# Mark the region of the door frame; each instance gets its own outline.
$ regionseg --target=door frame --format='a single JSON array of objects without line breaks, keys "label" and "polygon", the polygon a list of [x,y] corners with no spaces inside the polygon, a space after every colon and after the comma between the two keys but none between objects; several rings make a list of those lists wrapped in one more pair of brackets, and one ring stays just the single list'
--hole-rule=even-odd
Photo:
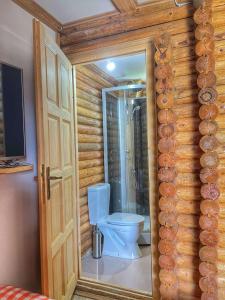
[{"label": "door frame", "polygon": [[[129,289],[116,286],[105,283],[99,282],[93,279],[87,278],[81,276],[81,239],[80,224],[78,227],[78,237],[79,251],[78,255],[79,263],[79,268],[77,288],[77,294],[99,300],[104,299],[111,299],[132,300],[138,299],[142,300],[159,299],[159,272],[158,259],[159,255],[158,248],[159,233],[158,211],[159,211],[158,200],[157,159],[157,120],[154,83],[154,48],[152,35],[149,35],[149,37],[144,39],[136,40],[129,42],[123,42],[116,45],[103,47],[99,46],[102,50],[97,49],[74,53],[68,56],[74,66],[81,64],[88,64],[97,60],[106,59],[117,56],[130,55],[140,52],[145,52],[146,56],[146,72],[147,78],[146,82],[147,106],[147,121],[148,143],[148,158],[149,180],[149,201],[151,224],[151,242],[152,264],[152,295],[141,291],[132,291]],[[76,161],[78,166],[78,142],[76,138]],[[79,176],[77,176],[77,196],[79,200]],[[80,218],[80,208],[79,201],[77,202],[78,221]],[[78,127],[76,115],[75,118],[75,131],[77,136]],[[75,94],[75,114],[77,105],[76,96]],[[153,116],[153,118],[149,118],[148,116]]]}]

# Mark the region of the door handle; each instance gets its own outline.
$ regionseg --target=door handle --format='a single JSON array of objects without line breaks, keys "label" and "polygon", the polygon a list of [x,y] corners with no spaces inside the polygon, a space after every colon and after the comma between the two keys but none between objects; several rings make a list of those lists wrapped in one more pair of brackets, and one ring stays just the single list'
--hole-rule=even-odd
[{"label": "door handle", "polygon": [[46,170],[47,187],[47,199],[49,200],[51,197],[51,188],[50,184],[51,180],[58,180],[64,178],[61,176],[50,176],[50,167],[47,167]]}]

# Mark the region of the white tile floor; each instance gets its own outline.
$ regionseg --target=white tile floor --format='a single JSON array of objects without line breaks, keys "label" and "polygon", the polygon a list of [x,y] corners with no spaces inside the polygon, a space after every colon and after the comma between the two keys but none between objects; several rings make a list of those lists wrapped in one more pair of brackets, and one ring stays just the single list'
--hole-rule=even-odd
[{"label": "white tile floor", "polygon": [[141,258],[134,260],[123,259],[114,257],[105,256],[100,259],[93,259],[90,253],[82,258],[82,277],[91,278],[100,281],[130,289],[138,290],[151,293],[152,289],[151,284],[151,270],[150,247],[146,246],[141,248],[142,254],[143,255]]}]

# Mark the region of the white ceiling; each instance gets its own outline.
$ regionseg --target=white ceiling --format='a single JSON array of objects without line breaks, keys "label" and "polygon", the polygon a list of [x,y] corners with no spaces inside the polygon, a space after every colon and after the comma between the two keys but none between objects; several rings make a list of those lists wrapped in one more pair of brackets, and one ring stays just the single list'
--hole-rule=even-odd
[{"label": "white ceiling", "polygon": [[[94,63],[98,66],[97,67],[101,69],[106,73],[113,77],[118,81],[135,80],[137,79],[146,80],[146,68],[145,53],[140,53],[138,54],[126,56],[121,56],[96,62]],[[116,68],[112,71],[108,71],[106,67],[108,62],[114,62],[116,66]]]},{"label": "white ceiling", "polygon": [[36,0],[34,1],[56,18],[56,19],[62,23],[65,23],[77,20],[83,18],[92,16],[108,12],[114,11],[115,8],[110,0]]}]

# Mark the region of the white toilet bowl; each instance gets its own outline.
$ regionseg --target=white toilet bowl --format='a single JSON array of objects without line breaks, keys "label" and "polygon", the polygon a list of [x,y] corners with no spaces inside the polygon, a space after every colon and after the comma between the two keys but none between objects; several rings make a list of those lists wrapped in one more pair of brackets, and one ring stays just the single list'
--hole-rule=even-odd
[{"label": "white toilet bowl", "polygon": [[91,225],[97,225],[102,233],[104,237],[103,242],[103,255],[114,256],[122,258],[133,259],[137,258],[141,256],[141,252],[138,245],[137,241],[143,229],[144,223],[144,217],[136,214],[120,213],[115,213],[109,216],[110,189],[110,185],[107,183],[103,183],[88,187],[88,202],[90,222]]},{"label": "white toilet bowl", "polygon": [[141,252],[139,247],[137,241],[143,229],[144,223],[144,217],[135,214],[119,213],[115,213],[110,215],[100,222],[99,221],[98,226],[104,237],[103,248],[103,255],[113,256],[122,258],[131,259],[135,259],[141,257]]}]

